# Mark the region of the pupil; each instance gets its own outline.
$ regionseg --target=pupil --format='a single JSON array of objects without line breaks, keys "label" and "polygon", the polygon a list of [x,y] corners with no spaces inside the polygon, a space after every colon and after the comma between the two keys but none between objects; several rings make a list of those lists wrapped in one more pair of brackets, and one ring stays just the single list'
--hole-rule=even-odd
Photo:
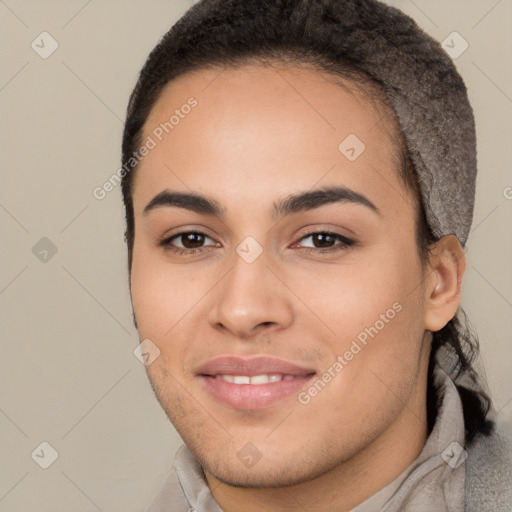
[{"label": "pupil", "polygon": [[[204,241],[204,235],[197,233],[189,233],[184,236],[183,245],[187,248],[193,248],[200,247],[201,245]],[[190,242],[192,245],[192,247],[190,247]]]},{"label": "pupil", "polygon": [[[320,244],[322,244],[322,240],[325,244],[326,240],[326,239],[332,238],[332,236],[328,234],[318,234],[313,236],[317,238],[315,239],[320,239]],[[327,244],[328,246],[331,241],[332,243],[332,239],[330,242],[327,240]],[[323,248],[326,245],[322,245]]]}]

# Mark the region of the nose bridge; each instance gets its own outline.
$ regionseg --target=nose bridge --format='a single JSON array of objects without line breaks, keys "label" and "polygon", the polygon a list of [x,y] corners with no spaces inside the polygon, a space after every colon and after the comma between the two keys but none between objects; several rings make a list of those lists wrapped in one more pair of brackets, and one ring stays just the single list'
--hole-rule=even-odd
[{"label": "nose bridge", "polygon": [[261,324],[283,327],[288,326],[292,318],[291,303],[285,289],[274,274],[269,268],[272,264],[270,254],[249,237],[237,247],[230,264],[231,268],[218,287],[213,306],[210,312],[209,320],[212,325],[221,326],[229,330],[238,337],[249,337],[261,329]]}]

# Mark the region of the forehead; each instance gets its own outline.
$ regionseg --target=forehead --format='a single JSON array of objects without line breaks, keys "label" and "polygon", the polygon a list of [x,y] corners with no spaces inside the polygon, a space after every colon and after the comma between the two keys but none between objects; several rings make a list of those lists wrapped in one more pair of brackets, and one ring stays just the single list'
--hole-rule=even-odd
[{"label": "forehead", "polygon": [[[273,61],[266,63],[249,63],[237,68],[216,67],[209,69],[201,69],[186,73],[171,81],[162,90],[145,123],[144,134],[149,134],[161,123],[169,120],[170,116],[192,97],[197,98],[200,108],[194,110],[194,118],[207,129],[207,122],[216,116],[217,127],[236,129],[238,121],[243,121],[246,131],[250,126],[247,122],[250,117],[254,128],[261,128],[265,122],[301,122],[294,131],[306,124],[312,134],[320,130],[317,139],[334,131],[342,131],[348,128],[358,132],[362,136],[364,131],[377,126],[386,134],[390,135],[397,126],[392,110],[386,103],[385,96],[376,85],[367,82],[363,85],[313,68],[309,65],[294,66],[280,62]],[[187,129],[181,126],[179,130],[173,130],[172,136]]]},{"label": "forehead", "polygon": [[[299,68],[283,64],[250,64],[237,69],[225,68],[203,69],[180,76],[165,87],[145,123],[142,140],[153,139],[155,146],[139,165],[135,180],[134,191],[146,199],[159,192],[166,183],[173,188],[213,191],[221,197],[231,195],[236,189],[240,202],[257,194],[261,197],[310,188],[322,179],[322,185],[339,184],[354,188],[382,186],[385,181],[397,181],[396,132],[392,113],[379,102],[373,101],[353,82],[335,83],[333,78],[311,68]],[[185,107],[192,99],[196,102],[193,108]]]}]

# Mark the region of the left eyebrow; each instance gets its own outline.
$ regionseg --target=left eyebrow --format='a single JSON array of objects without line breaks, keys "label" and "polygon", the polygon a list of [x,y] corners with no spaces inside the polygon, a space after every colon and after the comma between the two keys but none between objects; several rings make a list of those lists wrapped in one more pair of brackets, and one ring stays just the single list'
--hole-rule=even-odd
[{"label": "left eyebrow", "polygon": [[376,213],[380,215],[380,211],[375,204],[363,195],[346,187],[335,186],[331,187],[326,187],[292,195],[275,203],[272,214],[274,220],[288,215],[319,208],[325,205],[333,203],[350,203],[364,206]]},{"label": "left eyebrow", "polygon": [[[346,187],[332,186],[294,194],[274,202],[271,217],[274,220],[290,215],[318,208],[328,204],[337,203],[343,204],[348,203],[360,205],[365,207],[380,215],[380,211],[375,204],[363,195]],[[216,200],[200,194],[179,192],[166,189],[155,196],[142,211],[144,215],[155,209],[163,207],[177,207],[189,210],[200,214],[216,216],[222,218],[225,214],[225,210]]]}]

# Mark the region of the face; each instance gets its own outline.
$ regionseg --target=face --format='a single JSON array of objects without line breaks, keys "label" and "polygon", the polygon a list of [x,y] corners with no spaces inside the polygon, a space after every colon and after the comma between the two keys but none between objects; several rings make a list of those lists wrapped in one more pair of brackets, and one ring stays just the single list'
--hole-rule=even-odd
[{"label": "face", "polygon": [[[146,121],[143,139],[151,138],[155,144],[138,166],[133,189],[135,228],[130,290],[141,340],[150,339],[156,359],[146,367],[155,395],[182,438],[207,472],[224,482],[244,486],[283,486],[312,479],[367,450],[395,426],[410,421],[424,391],[418,383],[425,365],[423,272],[415,242],[415,205],[399,176],[392,140],[394,126],[353,86],[351,91],[330,81],[316,71],[275,64],[272,68],[251,64],[237,70],[202,70],[185,75],[168,84]],[[182,193],[204,196],[188,202]],[[173,128],[161,129],[174,113]]]}]

